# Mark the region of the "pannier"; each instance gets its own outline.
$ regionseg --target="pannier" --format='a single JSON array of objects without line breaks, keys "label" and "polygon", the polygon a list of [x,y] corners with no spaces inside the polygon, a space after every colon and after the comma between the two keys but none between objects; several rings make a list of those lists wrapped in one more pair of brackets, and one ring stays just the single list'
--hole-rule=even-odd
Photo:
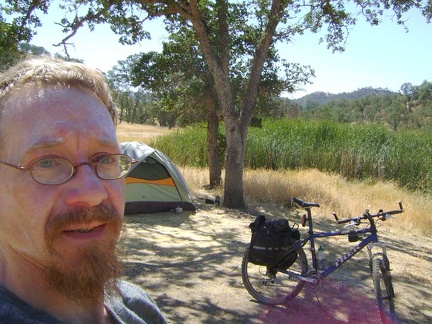
[{"label": "pannier", "polygon": [[[252,232],[251,242],[249,248],[249,262],[259,265],[267,266],[271,267],[279,263],[285,257],[287,252],[294,242],[300,239],[300,234],[298,230],[290,228],[288,220],[284,219],[272,220],[266,220],[265,216],[260,215],[249,226]],[[286,259],[280,267],[289,268],[296,260],[298,254],[294,253]]]}]

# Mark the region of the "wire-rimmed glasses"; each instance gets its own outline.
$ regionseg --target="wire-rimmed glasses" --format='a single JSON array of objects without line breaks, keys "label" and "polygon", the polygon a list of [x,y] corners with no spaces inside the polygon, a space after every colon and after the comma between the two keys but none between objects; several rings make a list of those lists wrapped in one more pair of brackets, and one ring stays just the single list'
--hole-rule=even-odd
[{"label": "wire-rimmed glasses", "polygon": [[34,160],[25,166],[12,164],[4,161],[0,161],[3,164],[22,171],[30,170],[32,178],[39,184],[48,185],[55,185],[64,183],[71,179],[76,174],[77,168],[84,165],[88,165],[93,167],[97,176],[101,179],[108,180],[113,180],[121,178],[127,175],[133,164],[137,162],[124,154],[99,155],[94,162],[83,162],[74,165],[72,162],[67,159],[59,157],[43,157]]}]

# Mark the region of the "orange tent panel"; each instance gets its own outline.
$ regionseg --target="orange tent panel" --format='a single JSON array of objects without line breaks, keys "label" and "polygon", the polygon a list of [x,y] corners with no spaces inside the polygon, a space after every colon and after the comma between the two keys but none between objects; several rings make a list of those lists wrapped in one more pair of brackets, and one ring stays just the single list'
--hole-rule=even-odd
[{"label": "orange tent panel", "polygon": [[130,177],[126,177],[126,184],[140,183],[143,184],[143,183],[150,184],[160,185],[171,186],[175,186],[174,182],[172,178],[168,178],[155,180],[151,180],[136,178],[132,177],[128,176]]}]

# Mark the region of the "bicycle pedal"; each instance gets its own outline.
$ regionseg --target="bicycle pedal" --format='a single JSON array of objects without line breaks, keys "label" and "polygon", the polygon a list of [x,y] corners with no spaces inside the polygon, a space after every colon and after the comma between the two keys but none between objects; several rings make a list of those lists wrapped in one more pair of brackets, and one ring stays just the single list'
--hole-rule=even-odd
[{"label": "bicycle pedal", "polygon": [[270,284],[274,284],[274,280],[268,280],[264,279],[263,281],[262,279],[262,283],[265,287],[266,286],[270,283]]}]

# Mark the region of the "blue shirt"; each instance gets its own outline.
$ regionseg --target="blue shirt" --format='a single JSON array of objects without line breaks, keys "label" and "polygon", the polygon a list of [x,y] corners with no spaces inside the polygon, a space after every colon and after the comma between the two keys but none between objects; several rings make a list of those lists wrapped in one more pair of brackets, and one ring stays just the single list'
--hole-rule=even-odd
[{"label": "blue shirt", "polygon": [[[118,292],[113,296],[105,296],[105,303],[106,307],[112,316],[118,323],[133,324],[165,324],[166,321],[155,303],[147,293],[137,286],[125,281],[118,281]],[[19,298],[4,287],[0,286],[0,323],[11,324],[15,323],[24,324],[39,324],[43,323],[56,324],[63,323],[43,311],[38,310]]]}]

